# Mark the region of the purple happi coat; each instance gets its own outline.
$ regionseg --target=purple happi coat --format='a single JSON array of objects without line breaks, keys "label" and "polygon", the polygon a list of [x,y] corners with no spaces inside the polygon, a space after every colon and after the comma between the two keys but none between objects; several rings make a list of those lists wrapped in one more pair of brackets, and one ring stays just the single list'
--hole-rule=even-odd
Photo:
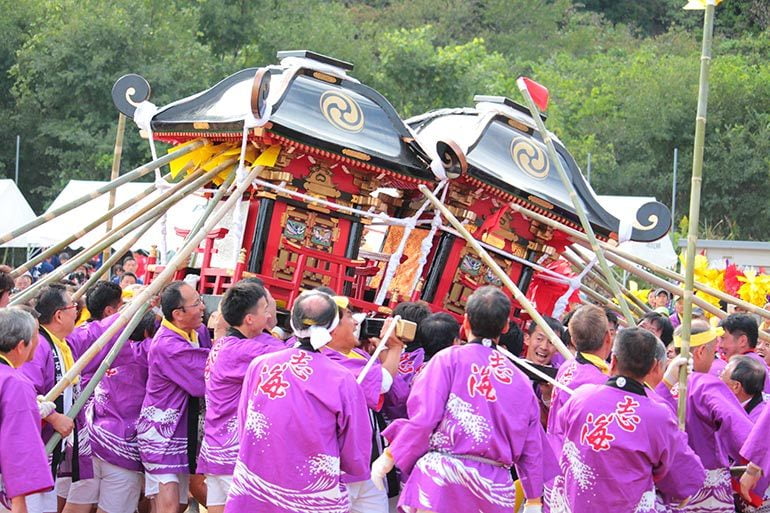
[{"label": "purple happi coat", "polygon": [[131,360],[124,359],[121,365],[111,367],[104,376],[94,391],[94,395],[86,413],[93,455],[111,464],[133,471],[143,471],[138,443],[136,427],[144,399],[148,373],[148,360],[147,355],[152,339],[136,342],[132,342],[126,345],[131,352]]},{"label": "purple happi coat", "polygon": [[[560,366],[556,377],[557,381],[573,390],[585,384],[604,384],[608,378],[598,367],[578,353],[574,359],[569,360]],[[557,387],[553,388],[547,426],[548,438],[555,453],[559,454],[561,450],[561,442],[563,438],[563,433],[557,421],[558,414],[561,407],[569,398],[568,394]]]},{"label": "purple happi coat", "polygon": [[204,437],[198,461],[197,472],[203,474],[232,475],[238,453],[239,441],[237,426],[237,410],[246,372],[253,359],[261,355],[285,349],[283,342],[266,333],[261,334],[254,338],[246,339],[240,332],[231,329],[229,333],[216,342],[209,355],[205,370],[206,396],[207,407],[205,417]]},{"label": "purple happi coat", "polygon": [[151,474],[178,473],[189,474],[188,447],[188,407],[191,397],[203,397],[205,392],[204,371],[209,349],[194,346],[179,334],[162,325],[158,330],[150,345],[148,356],[148,376],[146,392],[137,426],[138,438],[142,462],[147,472]]},{"label": "purple happi coat", "polygon": [[4,504],[10,510],[10,498],[50,490],[53,486],[51,468],[40,435],[41,422],[33,388],[27,380],[20,375],[18,371],[0,360],[0,504]]},{"label": "purple happi coat", "polygon": [[398,504],[408,511],[423,509],[438,513],[461,511],[482,511],[486,513],[510,513],[514,505],[515,495],[509,466],[515,465],[527,497],[541,497],[545,479],[550,479],[555,468],[555,460],[546,441],[540,422],[539,408],[529,380],[499,352],[476,342],[461,346],[452,346],[436,354],[424,368],[415,381],[407,404],[409,418],[395,420],[382,434],[391,442],[390,449],[397,466],[409,476]]},{"label": "purple happi coat", "polygon": [[320,353],[303,349],[288,348],[256,358],[247,371],[238,409],[238,429],[241,442],[225,512],[296,513],[312,512],[345,513],[350,512],[350,503],[345,486],[341,482],[341,472],[358,475],[368,472],[371,431],[363,393],[350,372]]},{"label": "purple happi coat", "polygon": [[546,501],[552,513],[603,512],[654,513],[656,509],[656,490],[663,495],[665,502],[680,502],[699,490],[705,481],[706,473],[699,459],[688,445],[685,435],[679,430],[674,416],[668,407],[648,397],[644,386],[628,377],[611,378],[605,385],[584,385],[560,409],[557,421],[564,438],[560,461],[561,473],[554,481],[553,487],[546,492]]},{"label": "purple happi coat", "polygon": [[748,352],[743,354],[743,356],[747,356],[759,362],[765,370],[765,379],[764,390],[763,390],[765,394],[770,394],[770,369],[764,359],[752,349]]},{"label": "purple happi coat", "polygon": [[[734,512],[729,470],[731,457],[734,461],[739,461],[741,445],[751,431],[752,423],[735,396],[720,379],[708,373],[695,372],[689,376],[687,387],[686,428],[689,444],[701,461],[708,474],[705,484],[684,507],[670,507],[673,512],[722,513],[730,513]],[[674,386],[670,392],[662,381],[655,390],[674,406],[678,395],[678,385]]]}]

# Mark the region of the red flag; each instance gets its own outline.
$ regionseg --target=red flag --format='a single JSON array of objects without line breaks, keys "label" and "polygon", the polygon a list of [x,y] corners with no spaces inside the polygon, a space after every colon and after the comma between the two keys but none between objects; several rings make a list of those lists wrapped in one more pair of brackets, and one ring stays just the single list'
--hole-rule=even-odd
[{"label": "red flag", "polygon": [[526,77],[519,77],[517,81],[520,90],[527,90],[535,103],[541,111],[545,111],[547,109],[549,98],[549,94],[548,89],[544,86]]}]

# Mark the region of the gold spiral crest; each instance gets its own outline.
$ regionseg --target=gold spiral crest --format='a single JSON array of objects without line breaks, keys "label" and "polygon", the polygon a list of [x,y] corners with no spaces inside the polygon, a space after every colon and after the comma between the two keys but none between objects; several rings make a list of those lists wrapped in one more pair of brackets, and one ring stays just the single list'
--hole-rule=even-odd
[{"label": "gold spiral crest", "polygon": [[511,143],[510,150],[512,158],[515,164],[527,174],[532,177],[539,180],[543,180],[547,178],[549,173],[549,162],[545,152],[531,141],[523,137],[515,137]]},{"label": "gold spiral crest", "polygon": [[359,132],[364,128],[364,115],[362,110],[356,101],[346,94],[336,91],[326,91],[321,95],[320,102],[320,108],[323,115],[329,123],[341,130],[354,133]]}]

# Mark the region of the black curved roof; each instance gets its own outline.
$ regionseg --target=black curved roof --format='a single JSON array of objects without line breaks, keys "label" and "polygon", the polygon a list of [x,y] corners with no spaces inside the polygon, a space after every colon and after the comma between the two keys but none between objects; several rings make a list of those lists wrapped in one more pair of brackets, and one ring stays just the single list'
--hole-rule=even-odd
[{"label": "black curved roof", "polygon": [[[292,52],[279,52],[279,57],[292,57],[290,62],[264,68],[248,68],[231,75],[209,89],[160,108],[151,120],[152,131],[161,137],[165,134],[184,134],[190,137],[220,135],[224,132],[241,133],[245,121],[261,117],[252,110],[252,89],[258,89],[264,80],[268,105],[272,108],[265,130],[294,141],[347,158],[427,181],[434,181],[427,158],[391,104],[378,92],[346,74],[352,65],[310,52]],[[133,117],[136,107],[123,100],[131,84],[121,87],[120,79],[113,90],[113,98],[117,107],[129,117]]]},{"label": "black curved roof", "polygon": [[[580,223],[568,191],[561,181],[555,165],[548,157],[545,145],[531,117],[508,100],[484,97],[477,108],[445,109],[430,112],[406,121],[417,134],[418,142],[425,148],[433,148],[437,140],[453,138],[464,151],[468,164],[468,175],[481,181],[529,201],[534,196],[553,205],[553,210],[562,216]],[[619,231],[620,221],[602,207],[592,189],[583,177],[574,159],[552,133],[557,152],[590,222],[596,231],[606,236]],[[631,240],[648,242],[660,239],[671,228],[671,215],[666,206],[658,202],[648,202],[635,213]]]}]

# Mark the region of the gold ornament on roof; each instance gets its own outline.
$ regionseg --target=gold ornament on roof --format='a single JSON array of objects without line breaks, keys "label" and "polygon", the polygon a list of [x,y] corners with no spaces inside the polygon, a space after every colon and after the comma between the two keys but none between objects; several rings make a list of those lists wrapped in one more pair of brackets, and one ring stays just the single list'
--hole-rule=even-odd
[{"label": "gold ornament on roof", "polygon": [[358,103],[351,97],[339,91],[327,91],[321,95],[320,102],[320,108],[323,115],[332,125],[341,130],[354,133],[360,132],[364,126],[364,114]]},{"label": "gold ornament on roof", "polygon": [[543,180],[547,178],[549,173],[549,161],[544,151],[538,146],[532,143],[529,139],[522,137],[514,137],[511,143],[510,150],[511,155],[514,162],[518,167],[528,175],[538,180]]}]

